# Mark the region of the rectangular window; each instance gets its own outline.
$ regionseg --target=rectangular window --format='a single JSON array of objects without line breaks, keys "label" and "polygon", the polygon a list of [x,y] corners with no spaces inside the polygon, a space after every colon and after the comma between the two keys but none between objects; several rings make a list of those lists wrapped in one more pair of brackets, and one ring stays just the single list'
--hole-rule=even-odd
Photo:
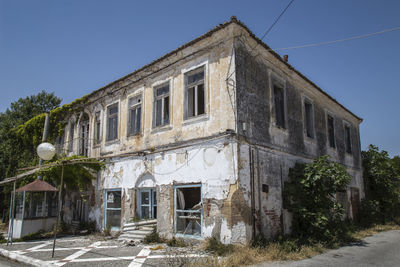
[{"label": "rectangular window", "polygon": [[128,135],[132,135],[139,134],[141,130],[141,123],[142,97],[138,96],[133,98],[129,99],[129,106],[128,117],[129,115],[128,124]]},{"label": "rectangular window", "polygon": [[335,137],[334,122],[334,118],[332,116],[328,115],[327,118],[327,125],[328,131],[329,145],[331,148],[335,148],[336,147],[335,142]]},{"label": "rectangular window", "polygon": [[118,104],[114,104],[114,105],[108,107],[107,112],[107,141],[109,141],[114,140],[118,138]]},{"label": "rectangular window", "polygon": [[188,186],[176,186],[174,195],[175,199],[175,234],[194,236],[201,236],[201,226],[202,222],[201,218],[202,210],[201,185],[192,185]]},{"label": "rectangular window", "polygon": [[202,67],[200,68],[185,74],[185,119],[198,116],[204,114],[205,114],[205,97],[204,74],[204,68]]},{"label": "rectangular window", "polygon": [[101,143],[101,123],[100,112],[96,112],[95,115],[95,131],[94,140],[96,145]]},{"label": "rectangular window", "polygon": [[276,126],[281,128],[285,128],[285,110],[284,89],[276,86],[274,84],[274,100],[275,112],[275,116]]},{"label": "rectangular window", "polygon": [[345,144],[346,152],[348,153],[352,153],[351,140],[351,134],[350,127],[347,125],[345,125]]},{"label": "rectangular window", "polygon": [[169,84],[166,84],[161,87],[157,88],[154,93],[155,94],[154,99],[155,99],[154,108],[154,119],[153,126],[156,127],[165,125],[169,124],[170,120],[170,115],[169,108],[170,102],[169,91]]},{"label": "rectangular window", "polygon": [[71,122],[69,132],[68,149],[70,152],[73,151],[74,135],[74,122]]},{"label": "rectangular window", "polygon": [[304,117],[305,123],[306,133],[307,137],[312,138],[314,138],[314,119],[313,108],[312,103],[306,100],[304,103],[305,119]]},{"label": "rectangular window", "polygon": [[112,231],[113,230],[119,230],[121,225],[121,190],[119,189],[113,189],[109,190],[105,190],[105,205],[104,228],[110,227]]}]

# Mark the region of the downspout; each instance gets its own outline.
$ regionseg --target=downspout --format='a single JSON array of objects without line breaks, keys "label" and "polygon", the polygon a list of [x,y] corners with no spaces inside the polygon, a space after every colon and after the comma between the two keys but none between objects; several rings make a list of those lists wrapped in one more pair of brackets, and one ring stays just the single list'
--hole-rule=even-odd
[{"label": "downspout", "polygon": [[255,239],[256,233],[256,222],[255,203],[255,193],[254,174],[254,156],[251,145],[250,147],[249,145],[249,149],[250,177],[251,197],[251,203],[252,223],[252,239]]}]

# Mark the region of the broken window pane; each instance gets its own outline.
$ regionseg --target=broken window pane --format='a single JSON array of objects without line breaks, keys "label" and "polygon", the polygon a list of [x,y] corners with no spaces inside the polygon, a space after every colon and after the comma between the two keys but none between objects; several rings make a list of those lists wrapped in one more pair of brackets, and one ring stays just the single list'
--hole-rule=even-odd
[{"label": "broken window pane", "polygon": [[201,199],[201,187],[197,187],[177,187],[176,190],[175,199],[176,207],[175,211],[176,221],[176,233],[187,235],[201,236],[201,210],[202,206]]},{"label": "broken window pane", "polygon": [[197,93],[198,97],[197,108],[198,110],[197,115],[200,115],[205,113],[205,97],[204,88],[204,84],[199,84],[197,88]]},{"label": "broken window pane", "polygon": [[165,85],[165,86],[159,88],[155,90],[155,98],[154,117],[154,121],[153,126],[155,127],[164,125],[169,124],[169,120],[170,116],[169,111],[169,85]]},{"label": "broken window pane", "polygon": [[115,104],[115,105],[108,107],[108,118],[107,137],[107,141],[110,141],[118,138],[118,104]]},{"label": "broken window pane", "polygon": [[130,108],[129,117],[128,135],[131,135],[140,133],[140,129],[141,125],[140,126],[141,120],[141,97],[139,96],[140,97],[135,97],[130,99],[129,102],[129,110]]}]

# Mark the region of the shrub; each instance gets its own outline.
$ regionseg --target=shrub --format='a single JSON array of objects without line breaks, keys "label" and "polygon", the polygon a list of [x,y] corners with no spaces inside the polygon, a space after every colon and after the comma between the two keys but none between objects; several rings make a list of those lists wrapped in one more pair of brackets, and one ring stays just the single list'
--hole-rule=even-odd
[{"label": "shrub", "polygon": [[335,197],[336,192],[345,190],[352,177],[347,173],[345,168],[338,163],[330,162],[327,156],[323,156],[310,163],[306,164],[297,164],[289,170],[289,177],[290,181],[285,185],[284,191],[284,195],[288,209],[293,215],[292,232],[294,237],[299,238],[304,242],[312,242],[316,241],[331,242],[346,234],[346,230],[345,225],[342,219],[344,215],[344,210],[342,206],[336,202]]},{"label": "shrub", "polygon": [[173,237],[173,238],[167,241],[167,245],[171,247],[186,247],[187,245],[185,241],[181,238],[177,238]]},{"label": "shrub", "polygon": [[160,236],[159,234],[154,228],[153,232],[145,236],[144,241],[142,241],[146,244],[157,243],[164,243],[165,241],[166,240],[161,237]]},{"label": "shrub", "polygon": [[210,252],[219,256],[224,256],[233,252],[234,250],[234,246],[231,244],[223,244],[220,240],[215,237],[214,237],[207,239],[207,242],[205,250],[208,252]]}]

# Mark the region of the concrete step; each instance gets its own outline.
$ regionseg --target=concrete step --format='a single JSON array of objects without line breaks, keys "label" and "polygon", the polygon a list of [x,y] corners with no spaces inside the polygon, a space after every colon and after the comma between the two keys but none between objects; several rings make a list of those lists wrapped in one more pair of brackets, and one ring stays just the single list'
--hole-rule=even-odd
[{"label": "concrete step", "polygon": [[157,224],[157,220],[155,219],[151,220],[145,220],[136,222],[128,223],[124,224],[124,227],[141,226],[148,225],[153,225]]},{"label": "concrete step", "polygon": [[156,226],[147,227],[139,226],[134,226],[126,227],[124,226],[122,230],[123,232],[128,231],[136,231],[140,230],[145,231],[153,231],[153,230]]},{"label": "concrete step", "polygon": [[143,240],[146,235],[139,234],[129,233],[123,233],[125,234],[121,234],[118,239],[128,239],[137,240],[135,239],[139,240]]},{"label": "concrete step", "polygon": [[151,231],[141,230],[135,230],[133,231],[123,231],[122,234],[135,234],[144,235],[148,235],[148,234],[152,233],[152,229]]}]

